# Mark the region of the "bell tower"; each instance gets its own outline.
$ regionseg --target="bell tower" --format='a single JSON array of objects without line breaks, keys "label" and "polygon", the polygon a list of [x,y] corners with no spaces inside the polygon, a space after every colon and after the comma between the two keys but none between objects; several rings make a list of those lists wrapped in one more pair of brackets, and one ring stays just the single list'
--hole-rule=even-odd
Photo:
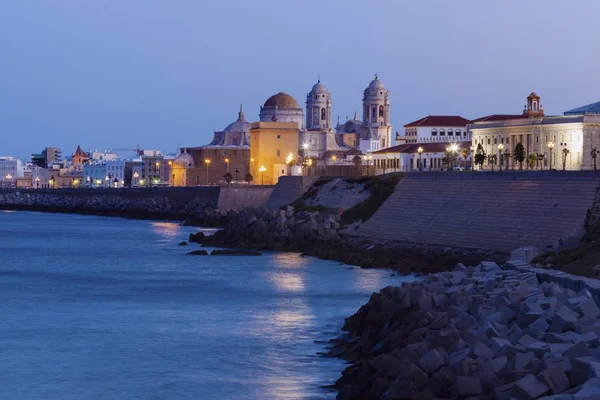
[{"label": "bell tower", "polygon": [[544,116],[544,112],[541,105],[540,98],[534,91],[527,98],[527,102],[524,109],[523,115],[530,117],[540,117]]}]

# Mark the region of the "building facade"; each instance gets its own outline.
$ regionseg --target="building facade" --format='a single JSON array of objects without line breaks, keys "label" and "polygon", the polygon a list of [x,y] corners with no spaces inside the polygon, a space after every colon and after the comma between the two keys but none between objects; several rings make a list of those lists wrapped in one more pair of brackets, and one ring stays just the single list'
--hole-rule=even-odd
[{"label": "building facade", "polygon": [[375,151],[389,147],[392,143],[392,126],[390,120],[390,99],[388,91],[376,74],[375,78],[363,92],[363,113],[361,129],[360,150],[364,152],[370,152]]},{"label": "building facade", "polygon": [[[600,102],[595,103],[565,112],[563,116],[545,116],[540,101],[540,97],[533,93],[527,97],[527,103],[522,114],[514,115],[493,115],[475,120],[469,127],[472,134],[474,146],[483,149],[487,156],[496,155],[496,166],[500,161],[504,167],[515,168],[582,170],[594,169],[594,161],[591,150],[600,148]],[[522,166],[514,158],[515,150],[519,142],[523,145],[525,159]],[[484,162],[483,169],[492,169],[489,162]]]},{"label": "building facade", "polygon": [[472,141],[468,129],[470,121],[460,116],[436,116],[430,115],[405,125],[404,143],[409,144],[440,142],[463,142]]},{"label": "building facade", "polygon": [[288,158],[291,154],[292,159],[298,160],[298,143],[300,130],[295,122],[256,122],[251,124],[251,159],[254,160],[254,184],[276,184],[280,176],[288,175],[290,170],[287,164]]}]

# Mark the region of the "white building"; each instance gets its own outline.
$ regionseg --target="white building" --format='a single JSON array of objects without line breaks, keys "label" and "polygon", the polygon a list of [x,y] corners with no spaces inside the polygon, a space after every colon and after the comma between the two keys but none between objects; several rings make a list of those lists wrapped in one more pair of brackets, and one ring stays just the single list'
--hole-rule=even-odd
[{"label": "white building", "polygon": [[105,162],[106,170],[106,174],[105,181],[107,176],[111,187],[124,187],[125,171],[125,160],[116,160],[114,161],[109,161]]},{"label": "white building", "polygon": [[460,116],[435,116],[431,115],[405,125],[405,134],[404,139],[407,144],[442,142],[464,142],[471,141],[471,136],[468,130],[468,125],[472,122]]},{"label": "white building", "polygon": [[[532,92],[527,98],[527,104],[522,114],[510,115],[493,115],[475,120],[470,127],[473,137],[473,145],[485,152],[487,156],[495,155],[497,160],[501,158],[503,167],[522,168],[514,159],[515,148],[519,142],[523,145],[525,158],[522,167],[535,169],[542,168],[550,169],[583,170],[594,170],[593,150],[600,151],[600,102],[594,103],[565,112],[563,116],[545,116],[539,96]],[[482,167],[493,168],[487,160]]]},{"label": "white building", "polygon": [[24,176],[24,166],[22,162],[18,159],[11,157],[0,157],[0,180],[5,181],[13,181]]},{"label": "white building", "polygon": [[112,153],[104,151],[105,152],[100,152],[96,150],[97,151],[91,151],[90,154],[93,163],[102,163],[108,161],[116,161],[119,157],[116,153]]},{"label": "white building", "polygon": [[376,75],[375,78],[364,91],[363,96],[363,117],[360,132],[360,150],[364,152],[375,151],[389,147],[393,144],[392,137],[392,126],[390,120],[390,100],[388,91]]}]

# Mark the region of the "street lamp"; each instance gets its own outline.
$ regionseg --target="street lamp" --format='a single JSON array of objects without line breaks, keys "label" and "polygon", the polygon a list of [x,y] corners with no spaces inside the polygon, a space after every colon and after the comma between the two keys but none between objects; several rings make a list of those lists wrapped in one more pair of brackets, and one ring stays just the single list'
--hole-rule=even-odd
[{"label": "street lamp", "polygon": [[52,174],[49,182],[50,184],[50,186],[53,190],[54,188],[54,177]]},{"label": "street lamp", "polygon": [[109,184],[110,178],[108,175],[105,177],[106,185],[108,187],[110,187],[110,182]]},{"label": "street lamp", "polygon": [[476,148],[473,144],[470,148],[471,152],[471,167],[473,173],[475,171],[474,164],[474,157]]},{"label": "street lamp", "polygon": [[547,145],[549,149],[549,170],[552,170],[552,155],[553,149],[555,145],[555,143],[551,141]]},{"label": "street lamp", "polygon": [[263,166],[262,165],[259,169],[259,170],[261,173],[261,185],[264,185],[264,173],[266,170],[267,169]]},{"label": "street lamp", "polygon": [[[36,184],[36,189],[39,189],[39,184],[40,180],[39,176],[35,178]],[[89,176],[88,179],[89,181]]]},{"label": "street lamp", "polygon": [[230,162],[229,158],[225,158],[226,168],[227,169],[226,172],[229,173],[229,168]]},{"label": "street lamp", "polygon": [[208,174],[209,166],[211,162],[211,160],[209,159],[205,159],[204,162],[206,166],[206,184],[208,187]]},{"label": "street lamp", "polygon": [[419,171],[422,171],[422,154],[424,150],[422,147],[419,147],[417,150],[419,154]]},{"label": "street lamp", "polygon": [[251,165],[251,174],[253,175],[255,174],[254,165],[254,160],[255,162],[254,158],[252,158],[250,159]]},{"label": "street lamp", "polygon": [[235,175],[236,185],[238,184],[238,175],[240,171],[239,167],[236,167],[234,170]]},{"label": "street lamp", "polygon": [[134,180],[134,186],[138,186],[138,182],[139,174],[140,173],[136,172],[133,174]]},{"label": "street lamp", "polygon": [[498,156],[499,161],[499,165],[500,165],[499,171],[502,172],[502,166],[503,162],[502,155],[502,150],[504,149],[504,145],[501,143],[497,146],[499,153],[499,158]]}]

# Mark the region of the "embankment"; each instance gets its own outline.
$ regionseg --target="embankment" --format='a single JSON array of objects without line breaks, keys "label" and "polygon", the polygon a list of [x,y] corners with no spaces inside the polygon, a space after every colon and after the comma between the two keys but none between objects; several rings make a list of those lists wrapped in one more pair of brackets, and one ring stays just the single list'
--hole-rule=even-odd
[{"label": "embankment", "polygon": [[506,251],[525,245],[534,245],[541,251],[576,244],[585,232],[584,226],[587,210],[591,209],[600,180],[600,173],[559,172],[520,172],[496,173],[421,173],[405,174],[393,193],[369,220],[356,231],[358,235],[373,238],[459,247],[463,246]]}]

